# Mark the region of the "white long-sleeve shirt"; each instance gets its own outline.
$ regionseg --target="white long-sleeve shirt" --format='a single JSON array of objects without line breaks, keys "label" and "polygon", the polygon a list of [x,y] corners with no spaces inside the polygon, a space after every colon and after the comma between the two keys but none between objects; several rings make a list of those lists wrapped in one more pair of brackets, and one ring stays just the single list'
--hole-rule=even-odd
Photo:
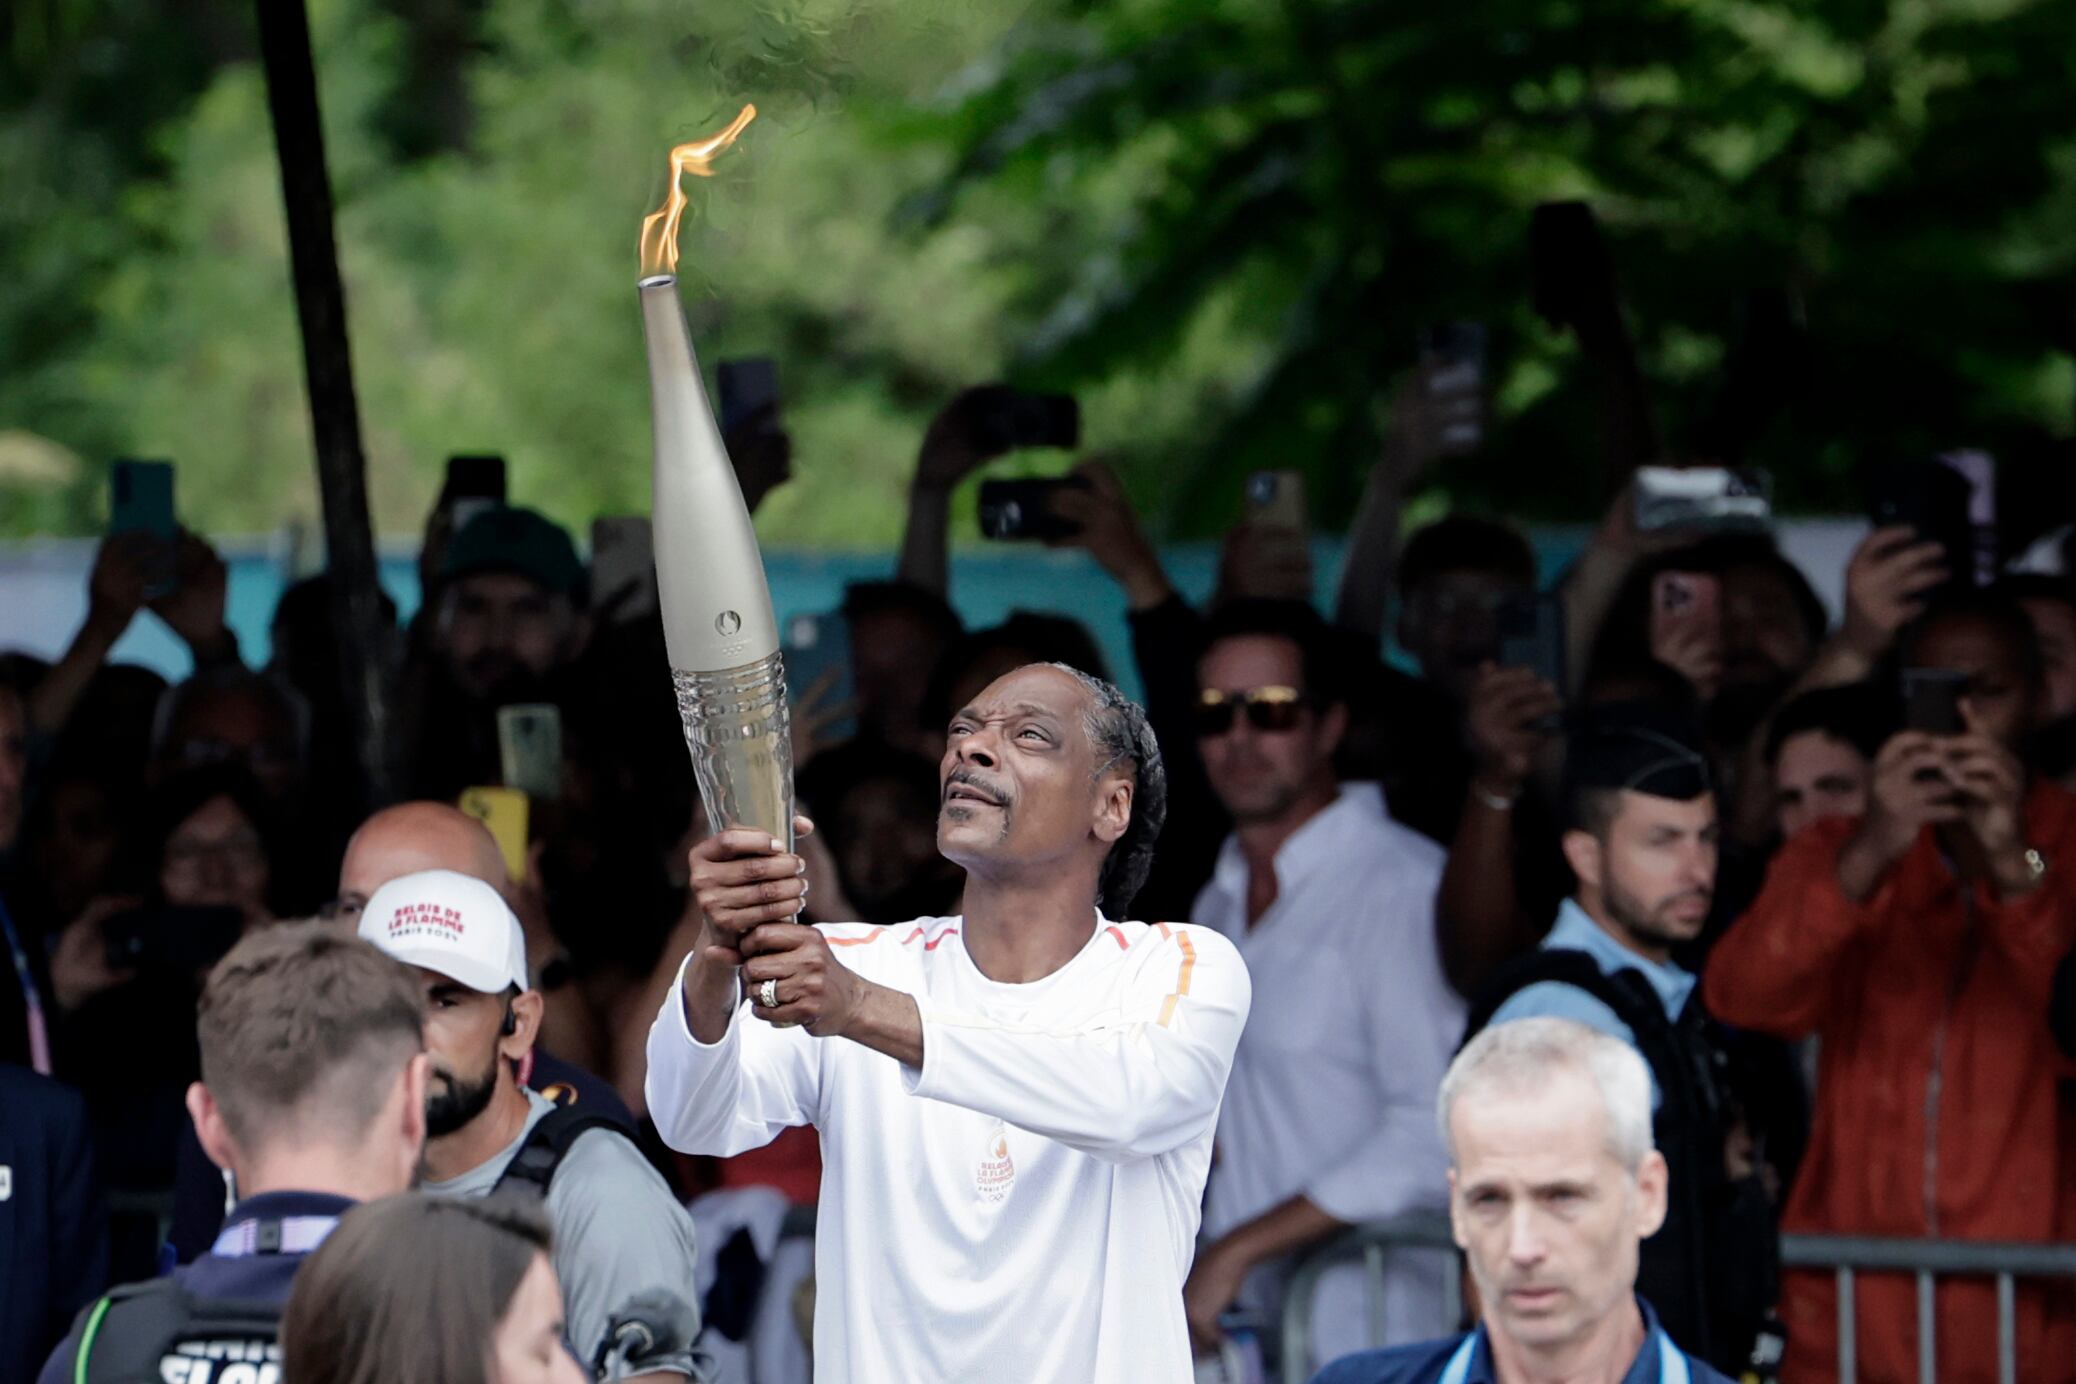
[{"label": "white long-sleeve shirt", "polygon": [[1098,916],[1090,942],[1058,972],[1028,984],[1001,984],[982,976],[963,946],[960,918],[932,918],[888,928],[853,924],[822,927],[840,961],[865,978],[912,994],[922,1015],[924,1064],[918,1070],[856,1043],[773,1027],[740,1007],[718,1044],[700,1044],[686,1026],[680,978],[648,1037],[647,1105],[666,1143],[685,1152],[729,1156],[762,1145],[787,1126],[813,1123],[822,1137],[823,1177],[817,1233],[816,1379],[822,1384],[957,1381],[1105,1384],[1190,1380],[1192,1367],[1180,1292],[1190,1264],[1218,1109],[1251,998],[1246,971],[1230,942],[1189,925],[1113,923]]},{"label": "white long-sleeve shirt", "polygon": [[[1445,853],[1432,842],[1388,818],[1376,785],[1352,783],[1285,842],[1276,855],[1277,899],[1250,928],[1247,919],[1248,865],[1230,837],[1191,917],[1235,942],[1256,988],[1253,1016],[1240,1045],[1217,1135],[1219,1162],[1210,1186],[1205,1229],[1215,1238],[1300,1193],[1338,1220],[1356,1223],[1447,1205],[1446,1159],[1433,1114],[1439,1083],[1463,1032],[1466,1010],[1441,971],[1434,930],[1434,907]],[[1386,1330],[1392,1341],[1427,1338],[1454,1326],[1441,1320],[1441,1270],[1434,1258],[1398,1257],[1387,1267]],[[1321,1359],[1368,1344],[1361,1273],[1329,1272],[1315,1305]],[[1274,1297],[1281,1277],[1272,1267],[1251,1287],[1254,1298]]]}]

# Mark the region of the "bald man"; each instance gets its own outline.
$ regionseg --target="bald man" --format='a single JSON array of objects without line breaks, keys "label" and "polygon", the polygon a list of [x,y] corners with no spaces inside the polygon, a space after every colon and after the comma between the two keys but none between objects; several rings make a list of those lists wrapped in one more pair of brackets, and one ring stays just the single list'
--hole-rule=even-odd
[{"label": "bald man", "polygon": [[[447,803],[415,800],[384,809],[371,816],[352,835],[341,863],[338,898],[328,916],[356,920],[370,896],[388,881],[428,870],[449,869],[486,882],[513,902],[522,921],[539,910],[518,906],[500,848],[484,824]],[[228,1200],[225,1177],[209,1160],[191,1126],[184,1132],[177,1162],[175,1214],[168,1241],[179,1262],[187,1262],[210,1246],[221,1227]],[[637,1120],[611,1084],[537,1046],[522,1062],[521,1083],[559,1105],[574,1105],[612,1117],[633,1130]],[[529,927],[526,947],[532,956],[539,945]]]},{"label": "bald man", "polygon": [[[412,800],[377,812],[360,826],[349,841],[341,865],[337,897],[326,915],[347,920],[356,919],[375,890],[393,879],[428,870],[447,869],[479,879],[497,889],[521,920],[532,977],[537,980],[547,959],[561,949],[548,923],[544,900],[537,884],[514,884],[508,873],[503,852],[485,824],[448,803]],[[545,1054],[563,1053],[585,1068],[602,1070],[611,1053],[598,1031],[597,1016],[573,986],[547,996],[535,1050],[551,1069],[563,1066]],[[573,1066],[563,1071],[578,1073],[573,1088],[588,1101],[632,1121],[626,1100],[616,1091],[609,1101],[591,1100],[590,1087],[606,1084]],[[545,1088],[551,1078],[530,1065],[537,1078],[527,1084]]]},{"label": "bald man", "polygon": [[[341,864],[335,914],[342,917],[357,917],[374,891],[392,879],[432,869],[448,869],[487,882],[509,897],[512,891],[504,856],[492,834],[479,820],[444,802],[419,801],[400,804],[375,813],[351,836]],[[528,937],[530,954],[536,939]]]}]

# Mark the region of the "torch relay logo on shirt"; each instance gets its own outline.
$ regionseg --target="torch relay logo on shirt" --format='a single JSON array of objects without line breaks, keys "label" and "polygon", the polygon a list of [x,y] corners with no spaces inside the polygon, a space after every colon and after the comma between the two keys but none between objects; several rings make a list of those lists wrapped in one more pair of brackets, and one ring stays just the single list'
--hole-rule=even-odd
[{"label": "torch relay logo on shirt", "polygon": [[387,939],[392,942],[412,937],[430,937],[457,941],[466,931],[459,909],[435,903],[417,903],[400,906],[389,921],[387,927]]},{"label": "torch relay logo on shirt", "polygon": [[998,1121],[987,1141],[976,1171],[976,1191],[983,1202],[998,1203],[1004,1200],[1013,1188],[1015,1180],[1015,1167],[1008,1148],[1005,1127]]}]

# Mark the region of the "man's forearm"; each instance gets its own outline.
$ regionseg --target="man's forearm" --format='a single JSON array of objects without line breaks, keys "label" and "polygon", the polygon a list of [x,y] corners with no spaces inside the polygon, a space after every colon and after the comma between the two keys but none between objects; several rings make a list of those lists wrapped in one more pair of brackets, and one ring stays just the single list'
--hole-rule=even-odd
[{"label": "man's forearm", "polygon": [[214,630],[205,634],[200,634],[188,642],[197,670],[203,670],[243,666],[242,655],[234,634],[224,625],[220,625]]},{"label": "man's forearm", "polygon": [[911,488],[909,506],[897,572],[898,580],[944,595],[948,593],[949,580],[948,561],[949,489],[918,482]]},{"label": "man's forearm", "polygon": [[1537,941],[1521,920],[1514,874],[1513,806],[1503,806],[1473,779],[1446,862],[1436,899],[1435,920],[1437,949],[1447,978],[1460,995],[1471,996],[1501,963]]},{"label": "man's forearm", "polygon": [[87,687],[123,631],[90,614],[63,656],[38,682],[28,701],[29,718],[33,728],[41,734],[54,735],[63,728]]},{"label": "man's forearm", "polygon": [[1303,1194],[1298,1194],[1229,1232],[1220,1242],[1252,1265],[1275,1259],[1312,1244],[1346,1228],[1348,1224],[1325,1211]]},{"label": "man's forearm", "polygon": [[1350,536],[1336,600],[1336,625],[1374,640],[1382,639],[1395,563],[1401,503],[1398,483],[1387,471],[1388,460],[1373,471],[1361,501]]},{"label": "man's forearm", "polygon": [[889,1056],[905,1065],[919,1069],[923,1064],[924,1038],[919,1007],[910,994],[871,982],[859,981],[862,992],[856,1008],[842,1031],[841,1036]]},{"label": "man's forearm", "polygon": [[685,973],[681,994],[688,1029],[699,1042],[710,1045],[719,1042],[725,1035],[740,998],[738,968],[709,960],[703,953],[708,941],[703,936]]}]

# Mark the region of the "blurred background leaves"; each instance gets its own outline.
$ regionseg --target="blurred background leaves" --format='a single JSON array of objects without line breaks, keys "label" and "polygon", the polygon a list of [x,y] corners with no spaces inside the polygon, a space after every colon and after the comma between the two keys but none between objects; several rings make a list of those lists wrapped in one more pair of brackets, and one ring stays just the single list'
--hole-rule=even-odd
[{"label": "blurred background leaves", "polygon": [[[2076,397],[2076,7],[2044,0],[1515,0],[1416,8],[1364,0],[775,0],[698,8],[661,0],[311,0],[375,511],[385,534],[415,532],[450,451],[507,453],[515,496],[573,522],[646,507],[646,388],[633,305],[635,227],[660,191],[668,144],[719,125],[747,98],[764,114],[696,200],[685,234],[685,293],[704,358],[777,357],[797,472],[758,515],[767,543],[864,548],[895,542],[921,425],[959,385],[998,375],[1082,396],[1089,442],[1111,453],[1164,534],[1196,537],[1231,517],[1247,469],[1305,469],[1324,524],[1344,525],[1378,442],[1377,407],[1428,322],[1487,322],[1497,407],[1487,450],[1437,476],[1427,502],[1498,506],[1527,519],[1583,519],[1606,500],[1595,389],[1574,342],[1530,310],[1527,224],[1540,200],[1585,197],[1601,217],[1668,450],[1771,466],[1784,509],[1854,509],[1863,467],[1959,444],[2046,466]],[[100,523],[102,462],[120,453],[176,457],[186,520],[213,533],[258,532],[316,512],[272,148],[247,7],[232,0],[0,0],[0,429],[79,460],[62,474],[0,475],[0,533],[90,531]]]}]

